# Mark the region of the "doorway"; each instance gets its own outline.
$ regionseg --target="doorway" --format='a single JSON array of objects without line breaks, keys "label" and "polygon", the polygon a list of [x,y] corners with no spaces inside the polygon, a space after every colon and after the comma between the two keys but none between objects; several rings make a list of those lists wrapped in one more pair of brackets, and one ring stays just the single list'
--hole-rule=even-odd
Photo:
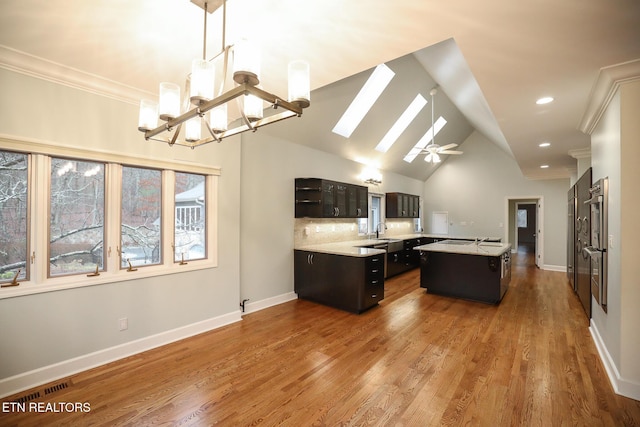
[{"label": "doorway", "polygon": [[508,221],[506,229],[506,237],[508,242],[512,243],[512,252],[517,252],[522,251],[528,253],[533,253],[535,264],[539,269],[543,264],[543,228],[542,213],[543,201],[542,197],[525,197],[521,198],[507,198],[507,215]]}]

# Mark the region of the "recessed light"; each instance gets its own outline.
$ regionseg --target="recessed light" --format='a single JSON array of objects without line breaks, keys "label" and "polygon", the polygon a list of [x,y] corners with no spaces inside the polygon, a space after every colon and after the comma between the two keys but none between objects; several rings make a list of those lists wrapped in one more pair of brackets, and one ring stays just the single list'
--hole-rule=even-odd
[{"label": "recessed light", "polygon": [[549,168],[549,165],[544,164],[546,165],[541,165],[540,168],[543,169]]},{"label": "recessed light", "polygon": [[552,144],[548,142],[542,142],[544,143],[540,143],[539,146],[540,147],[548,147]]},{"label": "recessed light", "polygon": [[542,97],[536,101],[536,104],[540,105],[547,104],[553,101],[555,99],[552,97]]}]

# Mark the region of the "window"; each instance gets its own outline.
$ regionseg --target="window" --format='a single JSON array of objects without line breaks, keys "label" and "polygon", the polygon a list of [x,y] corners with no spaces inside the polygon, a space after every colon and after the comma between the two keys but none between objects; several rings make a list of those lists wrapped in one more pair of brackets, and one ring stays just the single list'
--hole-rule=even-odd
[{"label": "window", "polygon": [[28,242],[27,235],[28,213],[27,206],[29,181],[28,176],[28,155],[4,151],[0,151],[0,282],[6,282],[14,279],[23,280],[28,278]]},{"label": "window", "polygon": [[383,211],[384,207],[384,195],[379,194],[369,193],[369,211],[368,218],[364,218],[358,219],[358,231],[360,235],[379,232],[380,234],[384,234],[385,228],[384,223],[385,219]]},{"label": "window", "polygon": [[[126,156],[127,164],[120,164],[122,157],[119,153],[97,152],[22,139],[12,140],[0,136],[0,281],[4,285],[0,290],[0,299],[4,298],[62,289],[210,268],[217,266],[217,211],[213,204],[217,200],[218,168],[192,163]],[[15,279],[21,286],[7,286]]]},{"label": "window", "polygon": [[122,167],[121,228],[120,260],[121,268],[130,268],[134,266],[154,265],[161,263],[161,245],[162,205],[161,200],[162,178],[160,170],[133,167]]},{"label": "window", "polygon": [[527,210],[525,209],[518,209],[517,212],[517,227],[520,228],[526,228],[528,227],[528,223]]},{"label": "window", "polygon": [[206,246],[206,209],[205,186],[205,177],[201,175],[182,173],[176,173],[175,186],[175,204],[174,261],[182,261],[205,258]]},{"label": "window", "polygon": [[57,158],[51,158],[51,166],[49,211],[49,275],[53,276],[91,272],[102,269],[104,264],[103,252],[105,207],[105,181],[104,164],[98,163]]}]

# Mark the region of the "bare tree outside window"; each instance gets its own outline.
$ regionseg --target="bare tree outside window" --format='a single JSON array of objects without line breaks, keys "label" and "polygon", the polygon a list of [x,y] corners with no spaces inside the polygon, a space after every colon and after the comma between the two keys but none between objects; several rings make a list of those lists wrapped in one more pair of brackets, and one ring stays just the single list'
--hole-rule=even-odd
[{"label": "bare tree outside window", "polygon": [[162,176],[159,170],[131,167],[123,167],[122,174],[121,231],[121,267],[136,266],[160,264],[161,260],[161,190]]},{"label": "bare tree outside window", "polygon": [[19,271],[18,280],[28,279],[28,265],[27,261],[28,255],[27,236],[28,200],[28,158],[26,154],[14,153],[0,150],[0,282],[12,280]]},{"label": "bare tree outside window", "polygon": [[55,158],[51,158],[50,201],[50,213],[49,276],[86,273],[104,268],[103,244],[104,240],[105,179],[104,164],[92,162]]},{"label": "bare tree outside window", "polygon": [[176,173],[175,196],[175,246],[174,257],[175,261],[202,259],[206,257],[206,219],[205,176],[201,175],[185,173]]}]

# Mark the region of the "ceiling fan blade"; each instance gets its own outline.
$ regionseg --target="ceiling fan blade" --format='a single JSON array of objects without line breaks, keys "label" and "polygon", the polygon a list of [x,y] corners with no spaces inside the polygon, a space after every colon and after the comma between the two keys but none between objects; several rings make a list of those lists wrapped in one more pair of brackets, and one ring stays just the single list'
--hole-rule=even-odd
[{"label": "ceiling fan blade", "polygon": [[458,145],[459,144],[452,143],[450,144],[449,144],[442,146],[439,148],[439,152],[443,152],[444,150],[448,150],[448,149],[457,147]]},{"label": "ceiling fan blade", "polygon": [[451,150],[447,150],[445,151],[439,151],[439,154],[453,154],[457,155],[462,154],[464,153],[461,151]]}]

